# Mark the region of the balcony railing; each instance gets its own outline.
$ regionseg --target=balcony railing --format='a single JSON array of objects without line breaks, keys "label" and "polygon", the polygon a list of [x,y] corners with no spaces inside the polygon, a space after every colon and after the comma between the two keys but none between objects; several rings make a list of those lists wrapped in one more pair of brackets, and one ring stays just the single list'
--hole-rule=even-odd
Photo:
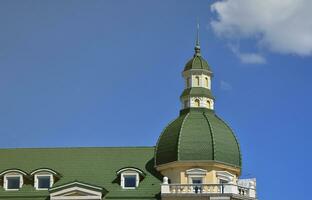
[{"label": "balcony railing", "polygon": [[162,194],[195,194],[193,195],[200,194],[232,194],[256,198],[256,190],[253,188],[249,188],[233,184],[162,184]]}]

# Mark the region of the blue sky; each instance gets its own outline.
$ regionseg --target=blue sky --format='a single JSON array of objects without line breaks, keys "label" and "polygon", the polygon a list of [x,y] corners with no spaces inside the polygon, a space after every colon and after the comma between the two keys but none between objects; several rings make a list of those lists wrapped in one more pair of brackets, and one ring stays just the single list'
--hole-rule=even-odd
[{"label": "blue sky", "polygon": [[312,174],[308,171],[312,162],[311,156],[312,68],[312,25],[310,21],[312,4],[308,0],[288,1],[278,4],[272,0],[261,1],[233,0],[225,1],[191,0],[161,1],[13,1],[2,0],[0,4],[0,120],[0,148],[31,147],[94,146],[151,146],[155,144],[160,133],[167,123],[176,117],[180,109],[179,97],[183,88],[182,69],[193,53],[197,18],[201,23],[200,35],[202,54],[208,61],[214,73],[213,86],[213,93],[216,97],[216,111],[234,130],[240,142],[243,158],[243,177],[256,177],[259,199],[305,199]]}]

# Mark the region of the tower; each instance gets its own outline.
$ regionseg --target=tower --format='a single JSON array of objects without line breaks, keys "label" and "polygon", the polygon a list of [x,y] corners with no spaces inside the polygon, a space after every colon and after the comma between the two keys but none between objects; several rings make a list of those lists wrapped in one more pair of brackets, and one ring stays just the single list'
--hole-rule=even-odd
[{"label": "tower", "polygon": [[195,46],[194,51],[195,49],[194,56],[186,64],[184,69],[182,73],[185,80],[185,88],[181,95],[181,102],[183,108],[192,108],[196,107],[207,108],[213,110],[214,108],[214,98],[211,93],[211,83],[212,73],[208,64],[206,60],[201,56],[201,52],[199,40],[199,26],[197,26],[197,34]]},{"label": "tower", "polygon": [[212,71],[208,63],[202,56],[199,41],[199,31],[197,27],[197,36],[195,46],[195,52],[193,56],[186,64],[182,73],[185,83],[185,88],[180,97],[182,104],[179,116],[165,127],[158,140],[155,150],[155,167],[164,177],[161,194],[163,199],[211,199],[217,199],[221,200],[230,199],[256,199],[255,179],[249,179],[245,180],[239,179],[241,172],[241,154],[238,141],[232,129],[215,113],[214,106],[214,98],[211,92]]}]

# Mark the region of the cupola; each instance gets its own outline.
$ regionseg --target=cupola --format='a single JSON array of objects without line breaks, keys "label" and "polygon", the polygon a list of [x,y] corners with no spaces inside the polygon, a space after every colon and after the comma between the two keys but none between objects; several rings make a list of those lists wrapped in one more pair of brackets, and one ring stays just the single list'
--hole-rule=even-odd
[{"label": "cupola", "polygon": [[[212,174],[216,177],[218,171],[225,171],[238,177],[241,172],[241,157],[239,144],[235,136],[233,131],[224,120],[223,120],[215,113],[214,106],[215,99],[211,91],[212,71],[206,60],[202,57],[199,39],[198,28],[194,55],[192,59],[188,61],[182,73],[185,83],[185,88],[180,97],[182,106],[179,116],[165,127],[158,140],[155,151],[155,163],[156,169],[176,182],[181,183],[188,170],[196,168],[206,170],[208,174]],[[217,178],[206,179],[213,184]]]}]

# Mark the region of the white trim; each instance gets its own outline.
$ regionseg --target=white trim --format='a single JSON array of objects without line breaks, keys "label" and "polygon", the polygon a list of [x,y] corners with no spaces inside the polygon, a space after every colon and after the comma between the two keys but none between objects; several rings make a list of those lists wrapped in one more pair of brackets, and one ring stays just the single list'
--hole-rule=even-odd
[{"label": "white trim", "polygon": [[186,170],[186,174],[188,179],[188,183],[191,184],[193,184],[193,179],[201,179],[203,184],[205,183],[205,177],[207,173],[207,170],[206,170],[199,168],[194,168]]},{"label": "white trim", "polygon": [[[125,171],[121,173],[121,175],[120,180],[121,180],[120,184],[123,189],[134,189],[138,187],[139,186],[140,176],[139,178],[139,173],[136,171]],[[136,186],[134,187],[125,187],[125,177],[128,176],[135,176],[136,178]]]},{"label": "white trim", "polygon": [[186,170],[186,174],[189,175],[197,175],[206,176],[207,170],[206,170],[199,168],[191,168],[193,169]]},{"label": "white trim", "polygon": [[[34,179],[34,186],[36,189],[37,190],[50,190],[48,189],[52,187],[54,183],[54,179],[52,174],[48,173],[42,173],[44,172],[35,174]],[[38,177],[47,177],[47,175],[50,179],[50,183],[49,188],[39,188],[39,182]]]},{"label": "white trim", "polygon": [[[74,186],[74,187],[69,188],[59,191],[50,193],[50,200],[87,200],[91,199],[100,200],[102,199],[102,193],[100,192],[87,189],[78,186]],[[88,194],[89,195],[79,196],[67,196],[65,195],[69,193],[74,191],[77,191]],[[77,183],[81,184],[82,183],[76,182]],[[87,184],[83,184],[81,185],[85,185]],[[69,185],[68,183],[67,185]],[[87,186],[89,186],[88,184]]]},{"label": "white trim", "polygon": [[[134,189],[138,187],[139,185],[140,179],[140,175],[138,174],[144,175],[143,171],[140,170],[136,168],[130,167],[126,167],[128,168],[123,168],[117,171],[117,175],[120,175],[120,184],[123,189]],[[134,187],[125,187],[125,176],[135,176],[136,178],[136,186]]]},{"label": "white trim", "polygon": [[[187,95],[180,99],[183,108],[187,108],[189,107],[192,108],[196,108],[198,107],[195,102],[196,99],[200,100],[199,101],[199,107],[202,108],[207,108],[213,110],[214,108],[214,100],[211,98],[203,96],[193,96]],[[185,107],[184,101],[188,101],[188,103],[187,107]],[[209,101],[209,104],[206,102]]]},{"label": "white trim", "polygon": [[52,198],[51,196],[51,200],[94,200],[92,199],[96,200],[100,200],[102,199],[96,196],[82,196],[80,197],[76,196],[70,197],[70,196],[68,197],[54,197]]},{"label": "white trim", "polygon": [[[18,173],[14,173],[10,172],[12,173],[8,173],[4,175],[3,184],[3,188],[7,191],[17,191],[21,189],[23,185],[23,175]],[[9,178],[10,177],[19,177],[20,181],[19,182],[19,188],[17,189],[8,189],[8,182],[7,178]]]},{"label": "white trim", "polygon": [[126,171],[134,171],[138,173],[143,175],[144,174],[143,171],[140,170],[136,168],[128,167],[127,168],[123,168],[119,170],[116,172],[117,174],[118,175],[123,172]]},{"label": "white trim", "polygon": [[2,176],[9,173],[16,173],[21,174],[25,176],[27,175],[24,171],[16,169],[8,169],[10,170],[6,170],[0,173],[0,176]]},{"label": "white trim", "polygon": [[69,188],[55,192],[53,192],[52,191],[51,196],[56,196],[68,193],[74,191],[78,191],[91,194],[96,195],[97,195],[102,192],[99,192],[83,188],[78,186],[74,186],[74,187]]},{"label": "white trim", "polygon": [[63,185],[55,187],[49,190],[51,191],[61,188],[76,184],[92,188],[99,190],[102,190],[102,188],[94,186],[87,184],[82,183],[77,181],[73,182]]},{"label": "white trim", "polygon": [[224,180],[228,182],[229,183],[233,183],[234,179],[235,176],[232,174],[226,171],[218,171],[217,170],[216,175],[219,181],[222,180]]},{"label": "white trim", "polygon": [[37,169],[31,172],[30,175],[35,175],[33,174],[44,172],[48,172],[54,175],[55,175],[59,174],[55,171],[47,168],[39,168],[41,169]]}]

